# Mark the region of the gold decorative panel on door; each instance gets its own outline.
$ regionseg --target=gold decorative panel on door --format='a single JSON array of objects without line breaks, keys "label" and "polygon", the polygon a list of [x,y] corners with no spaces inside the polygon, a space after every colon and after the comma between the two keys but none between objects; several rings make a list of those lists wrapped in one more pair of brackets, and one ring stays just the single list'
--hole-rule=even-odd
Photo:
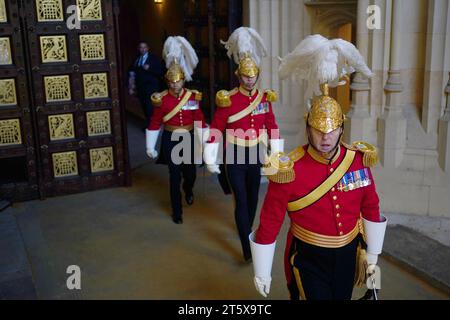
[{"label": "gold decorative panel on door", "polygon": [[0,120],[0,146],[19,145],[23,144],[22,143],[21,134],[20,123],[19,119],[10,119],[6,120]]},{"label": "gold decorative panel on door", "polygon": [[82,61],[97,60],[105,60],[105,47],[104,38],[103,34],[93,34],[91,35],[80,35],[79,39],[80,43],[81,59]]},{"label": "gold decorative panel on door", "polygon": [[17,104],[16,91],[15,80],[14,78],[12,79],[1,79],[0,82],[0,107],[9,106],[16,106]]},{"label": "gold decorative panel on door", "polygon": [[67,50],[66,39],[65,35],[60,35],[58,36],[40,36],[40,40],[42,63],[59,62],[67,62]]},{"label": "gold decorative panel on door", "polygon": [[76,2],[80,12],[80,20],[83,21],[95,21],[99,20],[101,21],[103,19],[102,8],[101,0],[77,0]]},{"label": "gold decorative panel on door", "polygon": [[4,37],[0,38],[0,65],[11,65],[12,63],[11,50],[11,46],[9,37]]},{"label": "gold decorative panel on door", "polygon": [[108,87],[108,78],[107,73],[97,73],[95,74],[83,74],[83,78],[84,96],[86,100],[92,99],[105,98],[109,98]]},{"label": "gold decorative panel on door", "polygon": [[[0,0],[0,23],[4,23],[8,22],[7,16],[8,14],[6,10],[5,1],[6,0]],[[15,8],[16,10],[16,7]]]},{"label": "gold decorative panel on door", "polygon": [[36,0],[35,6],[36,4],[37,22],[50,22],[63,21],[64,15],[62,0]]}]

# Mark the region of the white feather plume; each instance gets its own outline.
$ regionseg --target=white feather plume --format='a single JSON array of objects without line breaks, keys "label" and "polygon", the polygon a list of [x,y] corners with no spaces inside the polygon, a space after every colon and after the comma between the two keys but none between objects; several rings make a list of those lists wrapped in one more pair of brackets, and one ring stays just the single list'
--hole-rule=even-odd
[{"label": "white feather plume", "polygon": [[163,51],[163,58],[166,63],[166,68],[170,67],[172,63],[176,61],[180,66],[184,73],[186,81],[191,81],[194,70],[199,62],[198,57],[195,51],[191,45],[184,37],[180,36],[172,36],[168,37],[164,44]]},{"label": "white feather plume", "polygon": [[279,75],[280,79],[285,79],[291,77],[298,81],[303,79],[308,81],[308,85],[306,93],[306,97],[312,97],[312,94],[321,95],[320,84],[328,83],[330,87],[334,87],[338,86],[342,77],[357,71],[368,77],[372,77],[372,72],[367,66],[362,56],[356,47],[351,43],[342,39],[337,39],[329,40],[318,34],[307,37],[290,53],[281,59],[281,63],[279,69]]},{"label": "white feather plume", "polygon": [[264,44],[263,40],[256,30],[246,27],[240,27],[235,30],[230,36],[226,42],[221,40],[221,42],[227,50],[227,54],[230,58],[232,57],[235,63],[239,64],[240,60],[247,54],[254,60],[258,67],[260,66],[262,58],[267,55],[267,50]]}]

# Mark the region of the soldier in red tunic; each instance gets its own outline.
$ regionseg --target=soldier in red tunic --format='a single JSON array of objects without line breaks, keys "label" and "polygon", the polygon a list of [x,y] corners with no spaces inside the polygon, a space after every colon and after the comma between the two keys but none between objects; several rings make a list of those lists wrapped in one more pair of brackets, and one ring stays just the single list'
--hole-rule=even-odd
[{"label": "soldier in red tunic", "polygon": [[223,137],[225,148],[225,164],[226,174],[235,198],[235,219],[245,261],[251,261],[251,254],[248,237],[251,231],[257,208],[259,188],[261,179],[261,166],[265,161],[267,149],[266,145],[270,144],[271,152],[283,151],[283,140],[279,139],[278,128],[272,108],[272,103],[278,99],[275,92],[271,90],[260,91],[257,87],[257,83],[259,76],[259,64],[261,57],[254,53],[265,50],[262,40],[254,29],[242,27],[235,30],[225,44],[230,56],[233,54],[238,65],[236,73],[241,86],[230,91],[222,90],[217,93],[216,98],[217,109],[210,127],[211,136],[205,146],[204,159],[209,171],[215,173],[220,173],[218,156],[219,144]]},{"label": "soldier in red tunic", "polygon": [[[169,90],[153,94],[151,98],[153,106],[155,107],[153,116],[146,132],[146,148],[149,158],[158,158],[158,153],[155,149],[161,126],[163,126],[161,146],[163,156],[169,167],[170,181],[170,195],[172,210],[172,219],[177,224],[183,223],[182,214],[182,206],[180,186],[183,177],[183,189],[185,193],[185,199],[188,205],[192,205],[194,200],[193,188],[196,178],[196,162],[194,158],[195,149],[194,131],[197,131],[196,137],[202,139],[208,136],[207,129],[200,106],[202,96],[200,92],[184,88],[184,83],[191,80],[191,74],[198,62],[197,55],[187,40],[179,37],[170,37],[166,40],[163,53],[168,70],[165,76]],[[184,147],[181,151],[172,153],[175,147],[182,143]],[[177,160],[174,156],[178,156]]]},{"label": "soldier in red tunic", "polygon": [[344,115],[338,102],[328,95],[328,83],[333,77],[320,80],[322,94],[314,99],[311,108],[306,116],[308,144],[299,147],[287,155],[282,153],[271,157],[272,166],[278,169],[277,173],[269,178],[270,182],[261,212],[259,228],[250,236],[255,276],[254,281],[258,292],[265,296],[269,293],[271,280],[271,269],[276,240],[287,210],[291,223],[285,251],[285,272],[291,299],[351,299],[354,284],[363,284],[368,274],[373,274],[382,247],[387,220],[379,213],[379,201],[370,167],[376,163],[377,159],[375,148],[368,143],[358,142],[348,145],[342,142]]}]

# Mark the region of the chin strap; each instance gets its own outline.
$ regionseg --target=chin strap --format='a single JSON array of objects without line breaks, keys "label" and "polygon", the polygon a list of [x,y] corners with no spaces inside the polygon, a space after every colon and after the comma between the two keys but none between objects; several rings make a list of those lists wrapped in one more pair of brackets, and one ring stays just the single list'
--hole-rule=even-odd
[{"label": "chin strap", "polygon": [[[334,158],[338,151],[338,147],[341,141],[343,134],[344,130],[344,126],[343,125],[341,126],[342,130],[341,133],[339,137],[338,141],[333,149],[333,155],[328,160],[330,165],[333,158]],[[322,152],[317,149],[311,141],[310,134],[310,127],[307,123],[307,128],[308,142],[309,144],[314,150],[320,154],[322,154]]]},{"label": "chin strap", "polygon": [[336,155],[338,151],[338,147],[341,142],[342,137],[343,135],[344,129],[344,125],[342,125],[342,129],[338,140],[333,150],[334,150],[333,153],[334,154],[330,157],[329,161],[329,165],[331,164],[332,160]]}]

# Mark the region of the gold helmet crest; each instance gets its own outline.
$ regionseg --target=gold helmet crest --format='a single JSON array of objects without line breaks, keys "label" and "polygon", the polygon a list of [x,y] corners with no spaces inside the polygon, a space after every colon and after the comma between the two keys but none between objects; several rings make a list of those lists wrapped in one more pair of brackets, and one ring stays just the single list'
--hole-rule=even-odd
[{"label": "gold helmet crest", "polygon": [[259,72],[259,69],[256,63],[250,56],[247,52],[241,60],[240,60],[238,68],[236,71],[236,75],[239,76],[239,75],[243,76],[252,77],[258,76]]},{"label": "gold helmet crest", "polygon": [[183,71],[181,67],[176,60],[170,65],[165,75],[166,80],[170,82],[177,82],[185,79],[185,76]]},{"label": "gold helmet crest", "polygon": [[165,41],[162,54],[167,70],[165,77],[168,82],[177,82],[181,80],[192,81],[192,75],[198,63],[198,57],[194,49],[187,39],[181,36],[170,36]]},{"label": "gold helmet crest", "polygon": [[312,105],[309,111],[306,115],[306,120],[308,125],[321,132],[325,134],[333,131],[337,129],[342,126],[345,119],[345,115],[344,115],[341,107],[336,100],[329,96],[329,91],[328,84],[322,84],[321,87],[322,95],[314,98]]},{"label": "gold helmet crest", "polygon": [[279,75],[280,79],[284,79],[293,78],[298,81],[303,80],[308,81],[305,93],[306,97],[316,96],[313,100],[312,106],[306,116],[307,123],[312,127],[324,133],[328,133],[342,126],[345,119],[342,109],[338,102],[328,95],[328,85],[334,87],[340,85],[342,77],[349,77],[352,72],[356,71],[369,78],[372,77],[373,74],[366,64],[364,58],[355,46],[351,43],[342,39],[334,39],[330,40],[318,34],[308,36],[300,42],[294,50],[281,59],[279,70]]},{"label": "gold helmet crest", "polygon": [[267,51],[263,39],[255,29],[247,27],[240,27],[233,31],[227,41],[221,41],[227,51],[227,55],[238,65],[235,75],[240,76],[254,77],[258,75],[260,71],[259,67],[263,57],[267,56]]}]

